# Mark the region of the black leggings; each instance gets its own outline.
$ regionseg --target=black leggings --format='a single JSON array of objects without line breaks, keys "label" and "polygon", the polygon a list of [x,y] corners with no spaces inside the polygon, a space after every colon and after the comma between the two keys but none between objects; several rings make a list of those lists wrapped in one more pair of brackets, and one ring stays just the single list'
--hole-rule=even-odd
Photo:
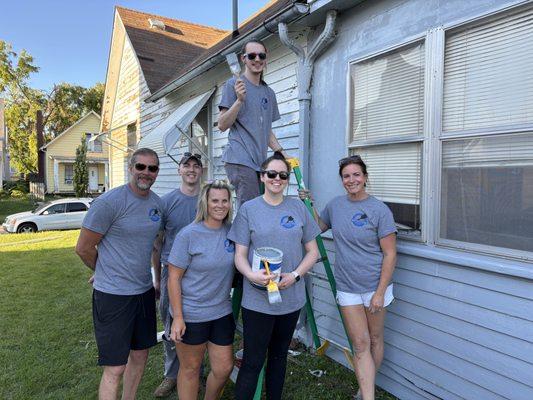
[{"label": "black leggings", "polygon": [[288,350],[298,319],[300,310],[285,315],[270,315],[242,308],[244,348],[244,352],[242,364],[237,379],[235,389],[235,400],[249,400],[253,399],[257,384],[259,375],[264,363],[268,351],[265,380],[266,384],[266,399],[271,400],[281,400],[285,376]]}]

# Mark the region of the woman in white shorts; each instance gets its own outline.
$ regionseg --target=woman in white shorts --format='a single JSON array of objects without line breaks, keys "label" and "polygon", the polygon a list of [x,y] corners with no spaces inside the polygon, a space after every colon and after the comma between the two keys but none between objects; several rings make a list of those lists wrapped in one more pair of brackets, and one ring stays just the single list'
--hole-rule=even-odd
[{"label": "woman in white shorts", "polygon": [[[339,161],[339,174],[347,194],[331,199],[319,217],[315,210],[315,216],[323,232],[331,228],[335,245],[336,257],[334,273],[337,285],[337,301],[340,306],[355,353],[354,360],[355,371],[360,389],[356,398],[366,400],[374,400],[374,386],[375,376],[383,358],[383,337],[385,309],[393,300],[393,286],[391,281],[396,261],[396,228],[391,211],[384,203],[367,193],[365,188],[368,178],[366,165],[359,156],[350,156]],[[307,191],[301,191],[299,196],[304,197],[311,194]]]}]

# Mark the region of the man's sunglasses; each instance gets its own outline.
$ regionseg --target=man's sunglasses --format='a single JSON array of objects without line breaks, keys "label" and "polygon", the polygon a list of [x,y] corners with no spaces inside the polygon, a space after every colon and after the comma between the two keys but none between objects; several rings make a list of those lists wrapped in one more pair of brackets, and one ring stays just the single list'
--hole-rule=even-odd
[{"label": "man's sunglasses", "polygon": [[267,56],[267,54],[262,52],[260,53],[248,53],[243,55],[248,58],[250,60],[255,60],[258,55],[260,60],[265,60]]},{"label": "man's sunglasses", "polygon": [[148,166],[142,163],[136,163],[134,166],[134,167],[137,171],[141,172],[147,169],[148,169],[148,171],[153,173],[158,172],[159,168],[159,166],[157,165],[148,165]]},{"label": "man's sunglasses", "polygon": [[288,179],[290,175],[289,172],[283,171],[277,172],[279,171],[271,170],[265,170],[261,172],[264,174],[266,174],[269,179],[275,179],[279,174],[279,178],[282,180],[286,180]]}]

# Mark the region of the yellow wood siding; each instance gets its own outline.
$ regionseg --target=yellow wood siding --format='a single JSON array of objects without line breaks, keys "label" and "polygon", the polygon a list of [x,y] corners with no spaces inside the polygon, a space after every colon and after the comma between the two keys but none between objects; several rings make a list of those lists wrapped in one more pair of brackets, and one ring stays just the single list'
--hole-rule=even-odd
[{"label": "yellow wood siding", "polygon": [[[79,122],[75,124],[49,144],[46,149],[46,174],[47,192],[54,192],[55,188],[54,181],[54,159],[58,159],[60,164],[58,170],[59,178],[58,187],[60,191],[73,191],[73,186],[64,184],[64,163],[73,163],[75,159],[76,149],[80,144],[82,135],[88,133],[98,133],[100,126],[100,118],[93,114],[90,114]],[[107,160],[109,151],[107,143],[102,143],[102,152],[87,152],[87,160],[98,160],[100,161]],[[102,164],[103,171],[105,170],[104,164]],[[104,176],[104,172],[102,172],[102,176]]]}]

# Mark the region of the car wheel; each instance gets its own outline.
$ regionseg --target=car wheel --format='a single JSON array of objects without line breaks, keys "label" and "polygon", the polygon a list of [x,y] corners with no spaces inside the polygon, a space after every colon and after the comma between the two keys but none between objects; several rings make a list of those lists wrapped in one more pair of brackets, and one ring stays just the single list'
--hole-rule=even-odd
[{"label": "car wheel", "polygon": [[22,223],[17,229],[17,233],[32,233],[37,231],[37,226],[36,228],[35,224],[29,223]]}]

